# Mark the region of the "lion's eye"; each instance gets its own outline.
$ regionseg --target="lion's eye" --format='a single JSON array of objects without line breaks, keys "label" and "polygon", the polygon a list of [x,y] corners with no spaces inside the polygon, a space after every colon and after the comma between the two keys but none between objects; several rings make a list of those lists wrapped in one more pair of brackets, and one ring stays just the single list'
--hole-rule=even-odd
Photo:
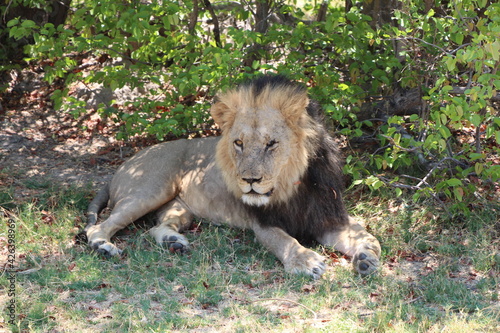
[{"label": "lion's eye", "polygon": [[276,140],[273,140],[269,141],[266,145],[266,149],[269,149],[267,150],[275,148],[278,146],[278,142]]},{"label": "lion's eye", "polygon": [[242,141],[238,139],[239,140],[235,140],[234,143],[235,146],[241,149],[243,148],[243,143]]}]

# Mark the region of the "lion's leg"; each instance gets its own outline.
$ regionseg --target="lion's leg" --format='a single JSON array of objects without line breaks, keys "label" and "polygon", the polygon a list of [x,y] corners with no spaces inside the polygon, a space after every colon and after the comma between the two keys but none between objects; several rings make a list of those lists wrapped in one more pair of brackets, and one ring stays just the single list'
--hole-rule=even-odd
[{"label": "lion's leg", "polygon": [[183,230],[189,227],[192,221],[193,216],[189,210],[178,200],[173,200],[164,206],[157,212],[158,224],[150,230],[150,234],[155,238],[156,242],[160,245],[168,246],[169,250],[172,252],[178,252],[183,253],[189,250],[189,243],[185,236],[179,233]]},{"label": "lion's leg", "polygon": [[352,257],[353,265],[356,270],[359,274],[366,275],[372,273],[379,267],[381,250],[378,240],[372,235],[365,230],[366,229],[350,217],[348,225],[345,226],[340,229],[326,233],[318,240],[322,245],[330,246],[343,253]]},{"label": "lion's leg", "polygon": [[309,275],[316,279],[320,277],[324,272],[326,268],[323,257],[317,253],[303,246],[294,238],[281,229],[276,227],[261,227],[257,222],[251,227],[255,233],[257,240],[276,256],[283,264],[287,272],[299,274],[302,273]]},{"label": "lion's leg", "polygon": [[122,251],[110,242],[110,238],[118,231],[124,228],[136,220],[148,213],[158,208],[162,203],[159,198],[144,198],[140,199],[136,197],[125,197],[117,202],[113,208],[109,217],[102,223],[89,227],[87,234],[88,243],[92,249],[106,256],[113,256],[121,254]]}]

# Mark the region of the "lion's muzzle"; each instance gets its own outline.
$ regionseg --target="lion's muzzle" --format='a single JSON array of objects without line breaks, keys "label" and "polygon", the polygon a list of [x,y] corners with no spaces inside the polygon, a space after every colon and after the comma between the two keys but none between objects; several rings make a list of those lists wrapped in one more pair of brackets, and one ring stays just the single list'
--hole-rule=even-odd
[{"label": "lion's muzzle", "polygon": [[246,186],[242,189],[244,193],[242,196],[242,200],[245,204],[255,206],[263,206],[268,204],[273,193],[273,189],[266,191],[261,189],[257,186]]}]

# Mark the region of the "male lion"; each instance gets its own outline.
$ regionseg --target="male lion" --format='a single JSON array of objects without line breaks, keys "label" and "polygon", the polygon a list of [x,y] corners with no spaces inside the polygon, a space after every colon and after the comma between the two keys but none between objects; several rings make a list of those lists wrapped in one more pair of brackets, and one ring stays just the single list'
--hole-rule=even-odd
[{"label": "male lion", "polygon": [[[189,248],[188,240],[180,233],[191,225],[193,216],[253,230],[259,242],[278,257],[288,272],[305,273],[317,279],[325,270],[324,257],[298,243],[314,241],[334,248],[352,257],[355,269],[362,275],[371,273],[379,267],[380,247],[378,241],[361,226],[348,216],[342,200],[342,170],[336,145],[322,124],[322,114],[317,104],[308,99],[306,88],[279,76],[264,76],[220,95],[211,109],[211,115],[222,130],[222,136],[162,143],[143,150],[123,164],[117,171],[109,185],[102,189],[89,205],[86,232],[91,248],[108,256],[118,255],[122,252],[109,240],[115,233],[149,212],[157,211],[158,224],[149,231],[157,243],[168,246],[171,251],[183,252]],[[97,215],[106,204],[114,208],[107,220],[96,226]]]}]

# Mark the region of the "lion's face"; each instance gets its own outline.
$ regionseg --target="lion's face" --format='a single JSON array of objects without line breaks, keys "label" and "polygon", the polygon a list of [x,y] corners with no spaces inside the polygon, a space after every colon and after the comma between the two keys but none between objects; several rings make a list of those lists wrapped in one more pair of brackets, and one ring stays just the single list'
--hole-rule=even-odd
[{"label": "lion's face", "polygon": [[301,178],[307,168],[308,152],[307,142],[309,117],[305,110],[309,100],[304,92],[299,94],[296,88],[288,87],[267,87],[258,94],[250,87],[244,87],[227,93],[219,97],[219,101],[212,107],[212,116],[222,129],[223,135],[217,147],[217,161],[229,189],[247,205],[264,206],[278,201],[285,202],[295,193]]},{"label": "lion's face", "polygon": [[229,148],[229,153],[237,175],[235,179],[241,193],[241,200],[250,205],[265,205],[269,203],[276,189],[279,185],[277,178],[282,171],[282,167],[286,165],[292,154],[293,133],[287,125],[280,112],[271,107],[254,110],[249,110],[237,113],[233,125],[225,135],[229,137],[227,141],[233,144]]}]

